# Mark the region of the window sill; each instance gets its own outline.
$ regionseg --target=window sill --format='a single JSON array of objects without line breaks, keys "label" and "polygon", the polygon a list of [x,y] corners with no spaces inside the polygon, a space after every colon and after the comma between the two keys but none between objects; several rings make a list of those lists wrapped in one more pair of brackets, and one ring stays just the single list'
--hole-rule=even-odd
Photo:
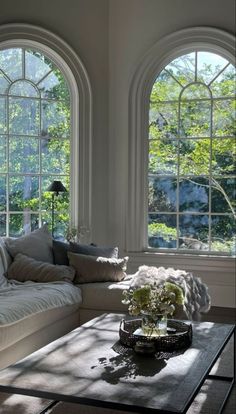
[{"label": "window sill", "polygon": [[129,257],[129,261],[132,267],[134,266],[136,267],[144,264],[150,266],[161,266],[165,267],[168,266],[176,268],[181,268],[187,271],[200,271],[221,272],[228,272],[235,275],[235,257],[231,256],[205,255],[194,254],[188,253],[180,253],[145,251],[139,252],[135,252],[127,251],[126,253]]}]

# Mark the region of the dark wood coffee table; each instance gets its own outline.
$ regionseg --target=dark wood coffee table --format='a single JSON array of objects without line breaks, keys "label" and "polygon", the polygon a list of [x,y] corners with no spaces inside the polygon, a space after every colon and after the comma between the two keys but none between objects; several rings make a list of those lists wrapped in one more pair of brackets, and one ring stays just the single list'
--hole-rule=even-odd
[{"label": "dark wood coffee table", "polygon": [[[113,408],[119,410],[141,413],[185,413],[193,401],[201,386],[208,377],[211,369],[229,340],[235,333],[235,325],[219,324],[207,322],[199,323],[193,323],[193,341],[191,347],[180,354],[167,359],[158,360],[153,357],[140,355],[131,350],[126,350],[119,346],[119,326],[122,315],[104,314],[39,350],[15,364],[5,369],[0,372],[0,391],[27,395],[94,406]],[[229,383],[228,391],[226,397],[222,403],[222,408],[232,387],[235,375],[219,378]],[[218,380],[219,376],[211,376],[211,378]]]}]

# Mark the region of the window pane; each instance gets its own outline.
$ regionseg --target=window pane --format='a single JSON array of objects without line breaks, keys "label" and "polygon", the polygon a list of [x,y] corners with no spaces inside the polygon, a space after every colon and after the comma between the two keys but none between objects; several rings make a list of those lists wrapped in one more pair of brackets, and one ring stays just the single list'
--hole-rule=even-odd
[{"label": "window pane", "polygon": [[35,87],[30,83],[26,81],[18,81],[13,84],[10,89],[9,92],[10,95],[22,96],[29,97],[38,97],[39,94],[38,93]]},{"label": "window pane", "polygon": [[42,136],[48,135],[54,137],[63,137],[68,138],[70,134],[69,121],[70,121],[69,117],[70,113],[65,103],[61,102],[43,101],[42,104]]},{"label": "window pane", "polygon": [[10,211],[21,211],[26,208],[30,210],[38,210],[39,206],[39,181],[38,177],[28,176],[9,176],[9,207]]},{"label": "window pane", "polygon": [[180,92],[181,92],[182,88],[176,80],[165,70],[163,70],[158,77],[155,82],[152,89],[150,100],[151,107],[161,101],[178,100]]},{"label": "window pane", "polygon": [[25,53],[25,66],[26,78],[27,78],[31,80],[35,83],[39,82],[52,68],[52,62],[45,56],[40,53],[41,52],[31,50],[27,50]]},{"label": "window pane", "polygon": [[220,139],[212,139],[212,171],[213,175],[219,174],[226,175],[230,174],[231,175],[236,175],[236,143],[234,138],[229,139]]},{"label": "window pane", "polygon": [[6,215],[4,214],[0,214],[0,236],[2,237],[6,236]]},{"label": "window pane", "polygon": [[13,138],[13,136],[10,140],[9,149],[9,172],[30,173],[34,173],[39,171],[39,156],[38,139],[30,138],[29,137],[25,138]]},{"label": "window pane", "polygon": [[221,178],[217,177],[216,179],[212,179],[212,187],[211,185],[212,191],[212,212],[220,212],[225,213],[227,212],[232,213],[232,210],[236,211],[236,182],[235,178]]},{"label": "window pane", "polygon": [[7,131],[6,116],[6,102],[5,98],[0,97],[0,133],[5,133]]},{"label": "window pane", "polygon": [[176,179],[166,178],[158,178],[150,175],[149,180],[149,212],[157,212],[164,211],[168,212],[172,211],[176,211]]},{"label": "window pane", "polygon": [[179,208],[181,212],[209,212],[209,181],[203,178],[191,177],[188,179],[186,179],[180,182],[179,187]]},{"label": "window pane", "polygon": [[6,153],[7,149],[6,144],[6,140],[5,136],[1,136],[0,134],[0,173],[6,172]]},{"label": "window pane", "polygon": [[178,142],[173,140],[156,140],[149,142],[149,172],[159,174],[177,174],[177,158],[178,160],[177,154]]},{"label": "window pane", "polygon": [[236,135],[235,126],[235,100],[215,100],[213,103],[213,135],[218,136],[234,136]]},{"label": "window pane", "polygon": [[12,48],[10,49],[1,50],[0,53],[0,67],[12,81],[20,78],[22,77],[22,49],[18,48]]},{"label": "window pane", "polygon": [[210,135],[211,110],[211,101],[190,101],[187,103],[181,101],[180,116],[180,136],[199,137],[206,137]]},{"label": "window pane", "polygon": [[208,175],[210,171],[210,139],[204,139],[192,140],[186,139],[184,140],[180,140],[179,168],[179,175],[188,175],[192,174],[197,175]]},{"label": "window pane", "polygon": [[220,56],[213,53],[207,52],[197,52],[197,75],[198,81],[205,82],[203,83],[209,84],[222,69],[227,65],[228,61],[224,58]]},{"label": "window pane", "polygon": [[0,94],[3,94],[7,92],[7,89],[9,85],[9,83],[2,73],[0,71]]},{"label": "window pane", "polygon": [[235,95],[236,90],[235,92],[236,86],[235,88],[236,81],[236,77],[235,68],[230,64],[215,80],[210,86],[214,97],[222,97],[226,96],[230,97],[230,96],[234,97]]},{"label": "window pane", "polygon": [[6,177],[5,175],[3,176],[0,175],[0,211],[6,211]]},{"label": "window pane", "polygon": [[39,227],[39,220],[38,215],[34,214],[32,214],[26,211],[25,213],[19,214],[10,214],[9,227],[9,236],[12,237],[19,237],[25,234],[27,234],[35,230]]},{"label": "window pane", "polygon": [[38,88],[40,89],[42,98],[45,98],[65,100],[69,103],[70,96],[68,87],[66,82],[60,71],[56,69],[54,69],[44,80],[38,84]]},{"label": "window pane", "polygon": [[196,250],[208,250],[209,230],[209,221],[207,215],[190,215],[180,215],[179,219],[180,223],[180,248]]},{"label": "window pane", "polygon": [[225,216],[216,215],[212,217],[212,225],[211,223],[212,231],[212,250],[234,254],[236,253],[235,248],[236,235],[235,232],[235,220],[233,215]]},{"label": "window pane", "polygon": [[9,123],[10,133],[20,135],[39,135],[39,126],[40,122],[39,111],[39,103],[37,100],[22,98],[9,98]]},{"label": "window pane", "polygon": [[181,98],[181,100],[185,100],[198,99],[200,98],[205,99],[209,99],[211,98],[209,88],[204,85],[199,85],[197,82],[196,84],[192,84],[186,87],[186,88],[183,92]]},{"label": "window pane", "polygon": [[176,248],[176,239],[177,235],[176,228],[176,215],[153,214],[149,214],[148,235],[149,239],[148,240],[150,247],[159,248]]},{"label": "window pane", "polygon": [[54,238],[59,239],[63,239],[68,229],[69,219],[68,211],[66,212],[61,212],[55,213],[54,230]]},{"label": "window pane", "polygon": [[195,52],[182,56],[177,58],[167,65],[165,69],[169,71],[183,86],[190,82],[193,82],[195,78]]},{"label": "window pane", "polygon": [[[172,104],[158,104],[154,106],[150,109],[149,120],[149,125],[154,129],[150,129],[150,133],[149,138],[176,138],[178,133],[178,106],[177,102]],[[154,135],[151,135],[153,131]]]},{"label": "window pane", "polygon": [[42,169],[43,173],[47,172],[51,174],[62,174],[69,173],[69,169],[70,167],[69,163],[70,161],[69,157],[70,151],[70,140],[61,140],[51,139],[47,140],[43,139],[42,142]]}]

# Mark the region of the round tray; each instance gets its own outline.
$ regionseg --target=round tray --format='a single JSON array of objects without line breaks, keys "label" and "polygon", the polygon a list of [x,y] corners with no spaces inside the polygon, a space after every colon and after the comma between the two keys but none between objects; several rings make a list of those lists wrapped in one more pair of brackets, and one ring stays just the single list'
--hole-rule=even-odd
[{"label": "round tray", "polygon": [[167,327],[167,335],[163,336],[150,337],[142,335],[135,335],[134,333],[137,329],[141,327],[142,319],[136,319],[128,320],[122,319],[120,325],[119,333],[120,337],[120,342],[125,346],[134,348],[137,342],[151,342],[154,344],[156,352],[162,351],[166,352],[172,352],[189,347],[192,341],[192,324],[187,324],[181,321],[173,320],[168,320]]}]

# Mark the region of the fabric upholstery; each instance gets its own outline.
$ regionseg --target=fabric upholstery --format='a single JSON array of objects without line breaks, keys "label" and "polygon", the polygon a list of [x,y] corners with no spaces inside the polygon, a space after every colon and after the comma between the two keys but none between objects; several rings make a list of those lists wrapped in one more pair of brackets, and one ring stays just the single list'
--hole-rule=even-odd
[{"label": "fabric upholstery", "polygon": [[54,263],[60,265],[69,265],[69,260],[67,254],[69,251],[75,253],[86,255],[94,256],[98,256],[112,258],[118,258],[118,247],[99,247],[92,245],[86,245],[78,243],[68,243],[60,241],[53,240],[53,245]]},{"label": "fabric upholstery", "polygon": [[35,260],[34,259],[19,253],[15,257],[13,262],[8,269],[7,274],[8,279],[13,279],[22,282],[28,281],[29,280],[39,282],[49,282],[65,280],[69,281],[73,281],[75,274],[75,270],[71,267],[61,265],[54,265],[50,263],[43,262]]},{"label": "fabric upholstery", "polygon": [[121,259],[99,257],[86,255],[77,254],[77,253],[68,252],[69,264],[75,268],[76,272],[74,283],[88,283],[93,282],[116,281],[120,281],[126,276],[125,272],[127,265],[128,257]]},{"label": "fabric upholstery", "polygon": [[97,256],[109,258],[118,258],[118,247],[99,247],[92,245],[86,245],[74,243],[70,243],[69,251],[83,255]]},{"label": "fabric upholstery", "polygon": [[13,258],[19,253],[26,255],[40,261],[44,262],[53,263],[52,241],[52,237],[46,225],[29,234],[16,239],[10,238],[5,238],[5,243],[8,251]]},{"label": "fabric upholstery", "polygon": [[55,240],[53,240],[53,247],[54,263],[58,265],[69,265],[69,260],[67,254],[70,245],[67,243],[61,241]]}]

